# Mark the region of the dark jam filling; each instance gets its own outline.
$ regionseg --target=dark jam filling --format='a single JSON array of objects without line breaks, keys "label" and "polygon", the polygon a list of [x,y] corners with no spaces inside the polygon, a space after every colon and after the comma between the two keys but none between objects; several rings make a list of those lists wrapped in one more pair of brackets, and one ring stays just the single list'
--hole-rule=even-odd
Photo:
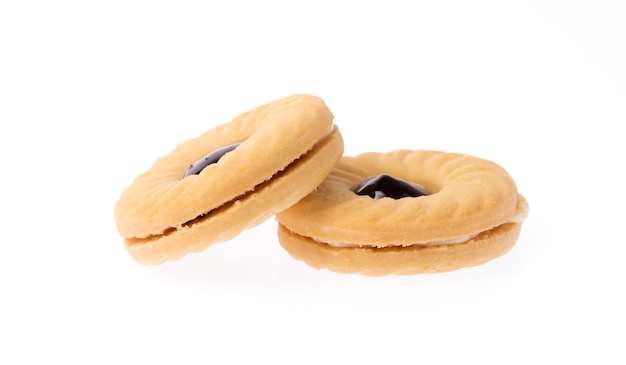
[{"label": "dark jam filling", "polygon": [[355,190],[355,193],[359,195],[367,195],[374,199],[378,199],[386,197],[396,199],[424,196],[430,194],[418,186],[386,174],[376,176],[365,179]]},{"label": "dark jam filling", "polygon": [[238,147],[241,143],[236,143],[218,149],[211,152],[201,159],[189,165],[185,170],[182,177],[184,178],[192,175],[196,175],[200,173],[203,169],[210,165],[219,161],[224,155]]}]

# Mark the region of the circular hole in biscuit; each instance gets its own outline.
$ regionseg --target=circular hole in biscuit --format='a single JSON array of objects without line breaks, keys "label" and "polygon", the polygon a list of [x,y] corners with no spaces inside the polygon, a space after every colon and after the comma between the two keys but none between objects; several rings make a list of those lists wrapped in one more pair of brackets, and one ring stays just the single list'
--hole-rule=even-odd
[{"label": "circular hole in biscuit", "polygon": [[418,197],[428,195],[430,194],[419,185],[397,178],[387,174],[381,174],[367,178],[360,183],[354,191],[358,195],[367,195],[374,199],[378,199],[388,197],[394,199],[400,199],[410,197]]},{"label": "circular hole in biscuit", "polygon": [[192,163],[185,169],[181,178],[185,178],[191,175],[197,175],[208,166],[219,161],[224,155],[232,151],[238,147],[242,142],[221,147],[211,152],[206,155],[201,159]]}]

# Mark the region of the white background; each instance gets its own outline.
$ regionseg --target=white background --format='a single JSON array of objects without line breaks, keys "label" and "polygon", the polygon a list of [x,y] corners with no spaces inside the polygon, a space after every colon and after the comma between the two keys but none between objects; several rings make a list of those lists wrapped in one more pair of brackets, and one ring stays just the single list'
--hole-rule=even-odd
[{"label": "white background", "polygon": [[[624,293],[626,245],[624,234],[623,124],[626,120],[626,9],[623,1],[402,1],[230,2],[226,5],[184,1],[4,1],[0,3],[0,138],[2,237],[0,241],[0,364],[47,363],[312,363],[570,363],[623,364],[626,319]],[[202,253],[156,267],[141,267],[126,254],[113,222],[113,206],[122,190],[154,161],[180,143],[261,104],[295,93],[310,93],[324,98],[344,136],[346,154],[407,148],[463,152],[495,161],[507,169],[531,204],[518,244],[505,256],[482,266],[445,274],[374,278],[317,271],[291,258],[279,247],[273,218],[229,242],[217,244]]]}]

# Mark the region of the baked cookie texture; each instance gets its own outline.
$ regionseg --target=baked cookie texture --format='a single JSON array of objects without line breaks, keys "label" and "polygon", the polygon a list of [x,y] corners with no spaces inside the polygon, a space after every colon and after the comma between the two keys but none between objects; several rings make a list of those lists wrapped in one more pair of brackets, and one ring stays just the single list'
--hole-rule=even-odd
[{"label": "baked cookie texture", "polygon": [[[135,260],[143,264],[158,264],[168,260],[176,260],[191,252],[202,251],[214,243],[229,240],[245,229],[258,225],[276,213],[289,207],[308,194],[319,185],[339,160],[343,152],[343,140],[337,127],[333,125],[333,116],[323,100],[311,95],[293,95],[260,106],[177,146],[171,153],[158,159],[147,171],[138,176],[121,195],[114,208],[114,216],[118,231],[124,238],[125,247]],[[186,168],[210,152],[235,143],[240,143],[236,148],[202,170],[199,174],[182,177]]]},{"label": "baked cookie texture", "polygon": [[[494,162],[462,154],[437,151],[419,151],[400,150],[386,153],[367,153],[352,157],[345,156],[317,189],[293,206],[277,214],[279,225],[278,237],[282,246],[294,257],[316,268],[324,268],[339,272],[369,275],[412,274],[450,271],[483,263],[503,255],[513,247],[519,235],[522,223],[528,213],[527,201],[518,191],[513,179],[505,170]],[[387,174],[420,186],[431,194],[425,196],[398,199],[386,198],[376,199],[355,194],[355,189],[364,179],[381,174]]]}]

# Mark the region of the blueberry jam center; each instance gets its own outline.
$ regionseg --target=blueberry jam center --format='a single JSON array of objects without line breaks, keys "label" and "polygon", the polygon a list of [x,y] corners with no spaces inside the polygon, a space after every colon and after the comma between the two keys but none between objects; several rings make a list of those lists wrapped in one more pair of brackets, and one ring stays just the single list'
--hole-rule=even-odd
[{"label": "blueberry jam center", "polygon": [[378,199],[387,197],[395,199],[424,196],[430,194],[418,186],[386,174],[382,174],[380,175],[371,177],[366,179],[355,189],[355,193],[359,195],[367,195],[374,199]]},{"label": "blueberry jam center", "polygon": [[185,170],[183,174],[183,178],[187,177],[191,175],[196,175],[200,173],[203,169],[210,165],[219,161],[226,153],[230,152],[239,146],[240,142],[226,146],[222,147],[211,152],[201,159],[189,165]]}]

